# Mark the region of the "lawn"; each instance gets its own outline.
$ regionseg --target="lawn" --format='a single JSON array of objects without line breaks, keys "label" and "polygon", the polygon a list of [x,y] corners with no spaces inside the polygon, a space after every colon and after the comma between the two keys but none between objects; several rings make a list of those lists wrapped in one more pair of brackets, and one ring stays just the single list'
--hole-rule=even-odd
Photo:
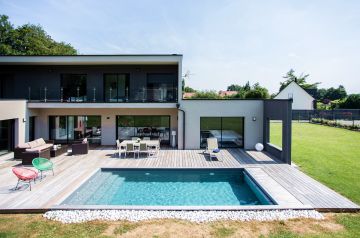
[{"label": "lawn", "polygon": [[[302,171],[336,191],[360,205],[360,133],[344,129],[306,123],[300,123],[294,122],[292,126],[292,161],[296,163]],[[280,138],[281,123],[271,123],[271,136],[270,140],[272,144],[280,145],[281,137]]]},{"label": "lawn", "polygon": [[60,224],[62,223],[47,220],[39,214],[35,215],[31,214],[19,214],[15,215],[0,215],[0,237],[49,237],[53,238],[60,237],[216,237],[220,238],[231,237],[325,237],[360,237],[360,214],[326,214],[326,220],[297,219],[286,221],[260,222],[247,222],[225,221],[202,223],[195,223],[179,220],[154,220],[139,222],[132,222],[120,221],[106,222],[100,221],[77,224]]}]

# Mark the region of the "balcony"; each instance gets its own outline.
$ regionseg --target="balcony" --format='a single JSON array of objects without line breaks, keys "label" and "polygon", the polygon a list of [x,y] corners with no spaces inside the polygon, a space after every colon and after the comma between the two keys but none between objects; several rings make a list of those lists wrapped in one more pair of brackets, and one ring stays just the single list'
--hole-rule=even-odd
[{"label": "balcony", "polygon": [[34,88],[29,87],[27,99],[29,103],[177,103],[178,99],[178,93],[177,88],[173,87],[145,88],[145,87],[134,90],[126,88],[125,90],[119,91],[115,89],[109,88],[105,90],[96,88],[88,89],[86,90],[79,87],[70,89],[61,88],[58,90],[45,87],[32,89]]}]

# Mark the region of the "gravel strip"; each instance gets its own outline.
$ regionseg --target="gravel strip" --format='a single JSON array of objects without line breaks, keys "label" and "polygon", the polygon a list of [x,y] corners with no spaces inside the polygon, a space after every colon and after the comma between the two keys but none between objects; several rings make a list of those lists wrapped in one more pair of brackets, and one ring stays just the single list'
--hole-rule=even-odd
[{"label": "gravel strip", "polygon": [[109,221],[126,220],[135,222],[153,219],[178,219],[187,220],[193,222],[205,222],[221,220],[254,221],[252,220],[261,221],[284,220],[298,218],[303,218],[322,219],[324,218],[322,214],[314,210],[268,210],[246,211],[170,211],[166,210],[162,211],[146,210],[55,210],[46,212],[43,216],[48,219],[58,221],[64,223],[78,223],[96,220]]}]

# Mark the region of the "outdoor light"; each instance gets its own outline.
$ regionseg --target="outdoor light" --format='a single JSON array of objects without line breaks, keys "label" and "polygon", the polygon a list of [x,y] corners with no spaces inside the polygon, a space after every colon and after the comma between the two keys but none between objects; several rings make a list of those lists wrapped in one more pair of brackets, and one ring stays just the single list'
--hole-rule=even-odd
[{"label": "outdoor light", "polygon": [[23,118],[23,122],[25,123],[26,122],[26,118]]},{"label": "outdoor light", "polygon": [[255,149],[258,151],[262,151],[264,148],[263,144],[262,143],[258,143],[255,145]]},{"label": "outdoor light", "polygon": [[255,116],[251,118],[253,119],[251,120],[256,121],[257,118]]}]

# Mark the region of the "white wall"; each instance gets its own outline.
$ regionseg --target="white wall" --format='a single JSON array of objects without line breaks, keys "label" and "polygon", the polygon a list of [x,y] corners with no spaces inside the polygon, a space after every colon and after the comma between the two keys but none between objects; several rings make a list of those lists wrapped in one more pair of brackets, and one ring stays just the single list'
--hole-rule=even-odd
[{"label": "white wall", "polygon": [[26,100],[1,100],[0,103],[0,120],[4,120],[15,119],[15,147],[19,144],[24,143],[26,139],[26,129],[28,121],[25,122],[22,120],[27,119],[27,115]]},{"label": "white wall", "polygon": [[276,99],[287,99],[291,98],[291,94],[293,99],[292,108],[294,110],[313,110],[313,97],[307,93],[307,92],[294,82],[292,82],[279,93],[275,98]]},{"label": "white wall", "polygon": [[[256,143],[263,142],[263,100],[182,100],[180,108],[186,112],[185,121],[185,149],[196,149],[200,148],[200,117],[245,117],[244,134],[244,149],[253,149]],[[182,127],[181,120],[179,120],[179,132]],[[256,121],[251,120],[256,116]],[[181,140],[180,136],[178,140]]]}]

